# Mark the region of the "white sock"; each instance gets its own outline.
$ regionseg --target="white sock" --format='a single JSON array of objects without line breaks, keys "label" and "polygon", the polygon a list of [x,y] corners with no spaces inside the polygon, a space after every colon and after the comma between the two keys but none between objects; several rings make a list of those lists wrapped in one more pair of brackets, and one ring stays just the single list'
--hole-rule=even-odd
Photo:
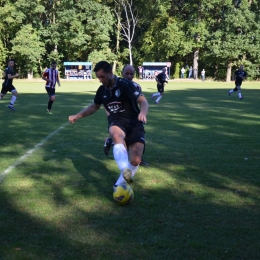
[{"label": "white sock", "polygon": [[127,184],[126,180],[124,178],[122,173],[121,173],[118,179],[115,184],[116,186],[120,185]]},{"label": "white sock", "polygon": [[114,144],[113,150],[114,158],[117,164],[120,171],[121,172],[119,177],[115,184],[115,185],[119,185],[126,184],[126,181],[123,176],[122,170],[128,167],[128,154],[126,149],[124,145],[122,144],[116,144],[115,146]]},{"label": "white sock", "polygon": [[242,96],[241,92],[238,92],[238,97],[241,98]]},{"label": "white sock", "polygon": [[114,158],[117,164],[120,171],[124,170],[123,169],[128,167],[128,154],[126,149],[124,145],[122,144],[115,144],[113,148],[113,150]]},{"label": "white sock", "polygon": [[129,161],[128,163],[128,167],[132,172],[132,177],[134,177],[139,167],[139,165],[135,166],[131,165]]},{"label": "white sock", "polygon": [[14,104],[16,100],[16,96],[13,95],[10,102],[11,105],[15,105]]},{"label": "white sock", "polygon": [[159,102],[162,97],[162,95],[160,95],[156,100],[156,102]]},{"label": "white sock", "polygon": [[230,93],[234,92],[232,88],[229,92]]},{"label": "white sock", "polygon": [[153,94],[153,96],[160,96],[160,95],[159,91],[158,93]]}]

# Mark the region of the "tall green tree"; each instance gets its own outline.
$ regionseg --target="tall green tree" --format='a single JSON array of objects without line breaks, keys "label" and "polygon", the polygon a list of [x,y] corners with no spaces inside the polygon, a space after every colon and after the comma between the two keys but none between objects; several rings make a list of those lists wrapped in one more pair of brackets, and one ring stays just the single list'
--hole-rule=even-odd
[{"label": "tall green tree", "polygon": [[[258,21],[257,23],[255,13],[250,10],[250,4],[244,1],[242,5],[237,1],[233,2],[225,1],[224,5],[218,8],[218,12],[216,14],[216,8],[214,13],[215,19],[210,22],[210,35],[207,40],[205,45],[206,49],[206,55],[211,59],[215,59],[221,64],[226,67],[226,81],[230,81],[232,72],[232,66],[237,66],[241,63],[246,64],[251,67],[251,75],[256,74],[256,70],[251,65],[254,60],[257,60],[260,55],[260,41],[259,43],[260,29]],[[209,10],[212,7],[208,6]]]},{"label": "tall green tree", "polygon": [[35,29],[33,29],[32,25],[28,24],[21,27],[21,30],[17,32],[15,37],[11,42],[13,46],[11,52],[16,59],[17,64],[26,62],[21,70],[25,69],[28,74],[28,78],[33,78],[33,72],[36,71],[41,62],[43,54],[45,53],[45,50],[44,45],[41,40]]}]

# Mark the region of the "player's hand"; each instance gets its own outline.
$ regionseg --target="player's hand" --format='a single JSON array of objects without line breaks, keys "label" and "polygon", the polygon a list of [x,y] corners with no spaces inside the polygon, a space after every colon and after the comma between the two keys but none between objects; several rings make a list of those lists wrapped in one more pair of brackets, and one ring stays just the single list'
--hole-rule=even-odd
[{"label": "player's hand", "polygon": [[15,76],[18,77],[19,77],[19,74],[17,72]]},{"label": "player's hand", "polygon": [[148,122],[147,121],[146,115],[145,115],[141,113],[138,115],[138,120],[143,122],[144,123]]},{"label": "player's hand", "polygon": [[69,119],[69,122],[73,124],[74,122],[75,124],[75,121],[79,118],[75,115],[71,115],[73,116],[69,116],[68,121]]}]

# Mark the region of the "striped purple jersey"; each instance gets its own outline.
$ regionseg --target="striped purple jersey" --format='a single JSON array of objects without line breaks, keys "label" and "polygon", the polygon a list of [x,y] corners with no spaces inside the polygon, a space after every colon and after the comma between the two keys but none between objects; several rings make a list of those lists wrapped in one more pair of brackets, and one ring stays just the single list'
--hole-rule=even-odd
[{"label": "striped purple jersey", "polygon": [[55,88],[56,83],[58,79],[59,74],[58,71],[59,70],[54,69],[56,70],[54,70],[50,68],[48,69],[46,69],[43,75],[45,77],[49,79],[46,83],[46,87]]}]

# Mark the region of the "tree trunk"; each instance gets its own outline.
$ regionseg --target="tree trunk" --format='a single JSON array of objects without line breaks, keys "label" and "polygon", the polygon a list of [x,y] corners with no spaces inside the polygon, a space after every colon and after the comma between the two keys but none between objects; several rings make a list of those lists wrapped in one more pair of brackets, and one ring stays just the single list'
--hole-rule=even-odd
[{"label": "tree trunk", "polygon": [[[117,12],[118,12],[118,16],[117,31],[116,46],[116,55],[118,55],[120,40],[121,25],[120,20],[119,20],[121,16],[119,16],[119,14],[121,15],[121,6],[119,5],[116,7],[118,8]],[[116,63],[116,59],[113,63],[113,67],[112,70],[114,74],[116,70],[117,61]]]},{"label": "tree trunk", "polygon": [[129,55],[130,65],[132,66],[133,65],[132,54],[132,47],[130,41],[129,43]]},{"label": "tree trunk", "polygon": [[230,82],[231,80],[231,67],[232,67],[230,62],[229,62],[227,67],[226,82]]},{"label": "tree trunk", "polygon": [[198,65],[199,55],[199,49],[197,49],[194,51],[193,64],[193,69],[198,69]]},{"label": "tree trunk", "polygon": [[33,71],[27,71],[27,76],[29,80],[33,79]]}]

